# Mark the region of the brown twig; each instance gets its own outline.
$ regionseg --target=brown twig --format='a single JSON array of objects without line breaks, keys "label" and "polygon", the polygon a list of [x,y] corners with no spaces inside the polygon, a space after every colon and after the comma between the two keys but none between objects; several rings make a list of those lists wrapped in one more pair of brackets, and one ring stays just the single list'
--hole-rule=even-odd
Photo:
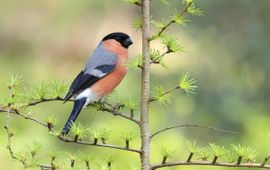
[{"label": "brown twig", "polygon": [[212,159],[212,164],[216,164],[217,162],[218,156],[214,156],[213,161]]},{"label": "brown twig", "polygon": [[[110,107],[102,107],[98,110],[105,111],[111,113],[115,116],[119,116],[123,118],[127,119],[137,124],[138,125],[141,123],[132,116],[126,116],[129,114],[126,114],[119,112],[119,109],[112,105],[108,103],[104,102],[105,106],[106,105]],[[117,104],[116,105],[117,107]]]},{"label": "brown twig", "polygon": [[261,164],[262,167],[264,167],[269,159],[270,159],[270,156],[269,156],[265,158]]},{"label": "brown twig", "polygon": [[[176,22],[175,20],[171,19],[170,22],[169,22],[162,28],[154,35],[151,36],[149,40],[151,41],[155,39],[155,37],[157,37],[161,35],[167,28],[168,30],[168,27]],[[188,9],[192,4],[192,2],[188,3],[181,13],[180,12],[179,17],[181,17],[186,13]]]},{"label": "brown twig", "polygon": [[160,61],[168,54],[172,53],[173,51],[169,48],[167,46],[167,50],[163,53],[161,54],[159,58],[155,59],[151,59],[150,64],[160,64]]},{"label": "brown twig", "polygon": [[[7,110],[6,111],[6,119],[4,128],[6,129],[8,140],[7,149],[8,149],[10,154],[13,159],[15,159],[19,160],[14,154],[14,153],[11,147],[11,138],[12,138],[14,134],[11,132],[10,127],[10,116],[11,110],[9,109]],[[14,98],[13,91],[13,90],[12,86],[9,86],[9,94],[11,98]],[[24,164],[23,161],[22,163]],[[1,109],[0,111],[1,113]]]},{"label": "brown twig", "polygon": [[168,157],[166,156],[164,156],[162,160],[161,164],[166,164],[166,162]]},{"label": "brown twig", "polygon": [[6,117],[6,122],[4,128],[6,130],[8,139],[7,149],[8,149],[10,154],[12,158],[17,159],[17,157],[15,156],[13,151],[11,147],[11,139],[13,135],[13,134],[10,130],[9,124],[10,116],[10,112],[8,109]]},{"label": "brown twig", "polygon": [[[18,114],[18,112],[9,108],[5,110],[0,108],[0,112],[4,112],[8,113],[6,115],[6,120],[5,125],[4,127],[7,133],[8,142],[7,147],[7,148],[9,151],[9,153],[11,157],[12,158],[16,160],[17,160],[22,163],[25,169],[29,168],[29,166],[26,162],[26,160],[22,160],[20,159],[15,155],[11,146],[11,138],[12,138],[14,134],[13,133],[10,129],[10,113],[17,114]],[[13,93],[13,89],[12,86],[9,86],[9,91],[11,99],[12,98],[16,97],[15,96]],[[44,167],[43,165],[39,165],[40,167]],[[32,157],[33,159],[33,154]],[[47,167],[49,167],[48,165]]]},{"label": "brown twig", "polygon": [[129,140],[125,140],[126,148],[129,148],[130,147],[129,144],[130,141]]},{"label": "brown twig", "polygon": [[109,144],[101,144],[93,142],[83,141],[74,141],[74,139],[70,139],[62,136],[57,136],[58,139],[64,142],[70,143],[74,143],[82,145],[95,146],[99,147],[103,147],[115,149],[127,151],[138,153],[140,153],[140,150],[134,149],[123,147],[113,145]]},{"label": "brown twig", "polygon": [[150,0],[142,0],[141,12],[142,20],[142,57],[143,55],[142,62],[141,83],[141,88],[140,121],[140,128],[141,148],[141,152],[140,156],[141,164],[141,169],[144,170],[149,170],[150,168],[150,140],[149,119],[149,111],[150,87],[150,34]]},{"label": "brown twig", "polygon": [[41,121],[30,116],[28,116],[19,112],[18,110],[13,110],[15,109],[11,110],[3,109],[0,108],[0,112],[8,112],[9,110],[9,113],[13,113],[14,114],[24,118],[28,120],[30,120],[41,125],[45,127],[47,127],[47,123],[45,123]]},{"label": "brown twig", "polygon": [[[64,101],[64,98],[60,97],[55,97],[57,98],[43,98],[39,100],[29,102],[26,106],[33,106],[43,103],[53,101]],[[70,100],[68,101],[72,101],[74,100]]]},{"label": "brown twig", "polygon": [[193,165],[206,166],[214,166],[231,167],[240,167],[255,168],[259,168],[270,169],[270,165],[266,165],[262,167],[261,164],[257,163],[243,163],[239,165],[235,164],[235,163],[217,162],[214,165],[212,162],[200,161],[194,161],[188,162],[184,161],[180,161],[178,162],[169,162],[165,164],[157,164],[152,166],[151,169],[152,170],[163,168],[177,166]]},{"label": "brown twig", "polygon": [[186,161],[186,162],[190,162],[194,154],[192,151],[189,155],[187,160]]},{"label": "brown twig", "polygon": [[151,139],[157,135],[166,131],[177,128],[186,127],[197,127],[209,129],[224,133],[235,134],[239,133],[238,132],[230,131],[221,129],[206,125],[194,124],[182,124],[184,125],[179,125],[168,127],[165,128],[158,131],[157,131],[150,136]]},{"label": "brown twig", "polygon": [[[140,151],[136,149],[134,149],[123,147],[107,144],[100,144],[96,143],[96,144],[92,142],[82,141],[76,140],[78,141],[74,141],[74,137],[73,139],[66,138],[62,136],[58,136],[56,137],[62,141],[70,143],[74,143],[84,145],[89,145],[101,147],[112,148],[112,149],[125,150],[127,151],[140,153]],[[13,114],[24,118],[32,121],[44,127],[48,128],[46,123],[39,120],[35,118],[28,116],[25,115],[16,110],[8,110],[0,109],[0,112],[13,113]],[[52,132],[54,132],[54,129],[49,130]],[[8,127],[7,124],[6,127]]]},{"label": "brown twig", "polygon": [[243,157],[241,156],[239,156],[237,160],[237,163],[235,164],[240,165]]},{"label": "brown twig", "polygon": [[90,170],[90,163],[87,159],[85,162],[85,163],[87,170]]},{"label": "brown twig", "polygon": [[[109,103],[105,102],[101,103],[107,106],[104,106],[98,109],[101,111],[104,111],[110,113],[111,113],[116,116],[117,116],[130,120],[135,123],[138,124],[139,124],[139,121],[132,117],[126,116],[128,115],[120,112],[119,113],[119,109],[115,107],[119,104],[116,104],[115,106]],[[43,103],[54,101],[63,101],[65,100],[61,97],[58,97],[54,98],[42,98],[42,99],[30,102],[26,105],[24,106],[33,106]],[[90,104],[87,106],[94,106],[94,104]],[[73,100],[68,100],[71,101],[75,101]]]},{"label": "brown twig", "polygon": [[[178,86],[175,87],[170,89],[166,91],[161,95],[164,96],[170,93],[175,90],[180,89],[180,87]],[[153,102],[157,100],[157,98],[150,98],[149,101],[149,103]]]}]

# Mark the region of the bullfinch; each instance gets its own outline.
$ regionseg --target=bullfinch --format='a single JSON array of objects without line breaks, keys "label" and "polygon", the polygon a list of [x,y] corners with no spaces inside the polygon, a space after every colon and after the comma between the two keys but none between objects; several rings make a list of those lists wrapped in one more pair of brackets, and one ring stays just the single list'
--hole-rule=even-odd
[{"label": "bullfinch", "polygon": [[64,99],[64,103],[72,97],[75,99],[73,109],[63,129],[61,134],[64,135],[68,134],[70,129],[72,125],[75,121],[82,109],[87,106],[90,102],[97,101],[102,99],[113,91],[125,76],[127,72],[128,51],[128,47],[133,43],[131,39],[127,34],[119,32],[115,32],[105,36],[94,51],[92,55],[89,59],[84,69],[80,72],[72,83]]}]

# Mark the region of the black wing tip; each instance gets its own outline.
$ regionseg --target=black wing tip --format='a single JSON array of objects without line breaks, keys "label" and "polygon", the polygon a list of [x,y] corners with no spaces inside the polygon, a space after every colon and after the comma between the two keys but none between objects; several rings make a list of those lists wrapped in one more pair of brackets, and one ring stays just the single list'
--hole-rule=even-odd
[{"label": "black wing tip", "polygon": [[65,104],[72,96],[72,92],[69,91],[66,95],[64,99],[63,104]]},{"label": "black wing tip", "polygon": [[61,132],[62,137],[63,136],[66,136],[69,132],[73,124],[73,122],[69,123],[71,122],[67,122]]},{"label": "black wing tip", "polygon": [[65,136],[69,133],[69,129],[66,129],[64,127],[61,133],[61,136]]},{"label": "black wing tip", "polygon": [[87,99],[88,98],[81,98],[83,99],[75,100],[73,109],[64,127],[61,132],[61,135],[64,136],[68,134],[73,125],[79,114],[83,108],[84,105]]},{"label": "black wing tip", "polygon": [[64,99],[63,104],[65,104],[68,100],[69,99]]}]

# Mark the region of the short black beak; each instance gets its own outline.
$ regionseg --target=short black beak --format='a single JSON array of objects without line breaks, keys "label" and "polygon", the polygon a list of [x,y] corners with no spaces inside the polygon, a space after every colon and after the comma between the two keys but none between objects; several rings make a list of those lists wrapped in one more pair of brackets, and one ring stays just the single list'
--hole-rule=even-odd
[{"label": "short black beak", "polygon": [[125,44],[127,47],[133,44],[132,40],[130,39],[132,38],[128,38],[125,42]]}]

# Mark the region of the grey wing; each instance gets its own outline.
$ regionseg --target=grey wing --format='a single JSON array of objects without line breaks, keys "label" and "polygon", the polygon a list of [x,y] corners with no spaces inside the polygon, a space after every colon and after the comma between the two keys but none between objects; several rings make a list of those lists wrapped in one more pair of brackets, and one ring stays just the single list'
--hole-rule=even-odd
[{"label": "grey wing", "polygon": [[69,100],[73,95],[91,86],[96,82],[101,79],[108,74],[113,71],[116,65],[116,60],[117,58],[115,54],[104,49],[104,47],[101,43],[96,49],[91,57],[88,61],[83,71],[80,72],[71,85],[71,86],[64,100],[65,101]]},{"label": "grey wing", "polygon": [[113,53],[105,49],[103,44],[101,42],[98,47],[97,47],[88,61],[85,67],[84,72],[91,75],[99,77],[103,77],[109,73],[113,70],[116,64],[117,60],[117,56]]}]

